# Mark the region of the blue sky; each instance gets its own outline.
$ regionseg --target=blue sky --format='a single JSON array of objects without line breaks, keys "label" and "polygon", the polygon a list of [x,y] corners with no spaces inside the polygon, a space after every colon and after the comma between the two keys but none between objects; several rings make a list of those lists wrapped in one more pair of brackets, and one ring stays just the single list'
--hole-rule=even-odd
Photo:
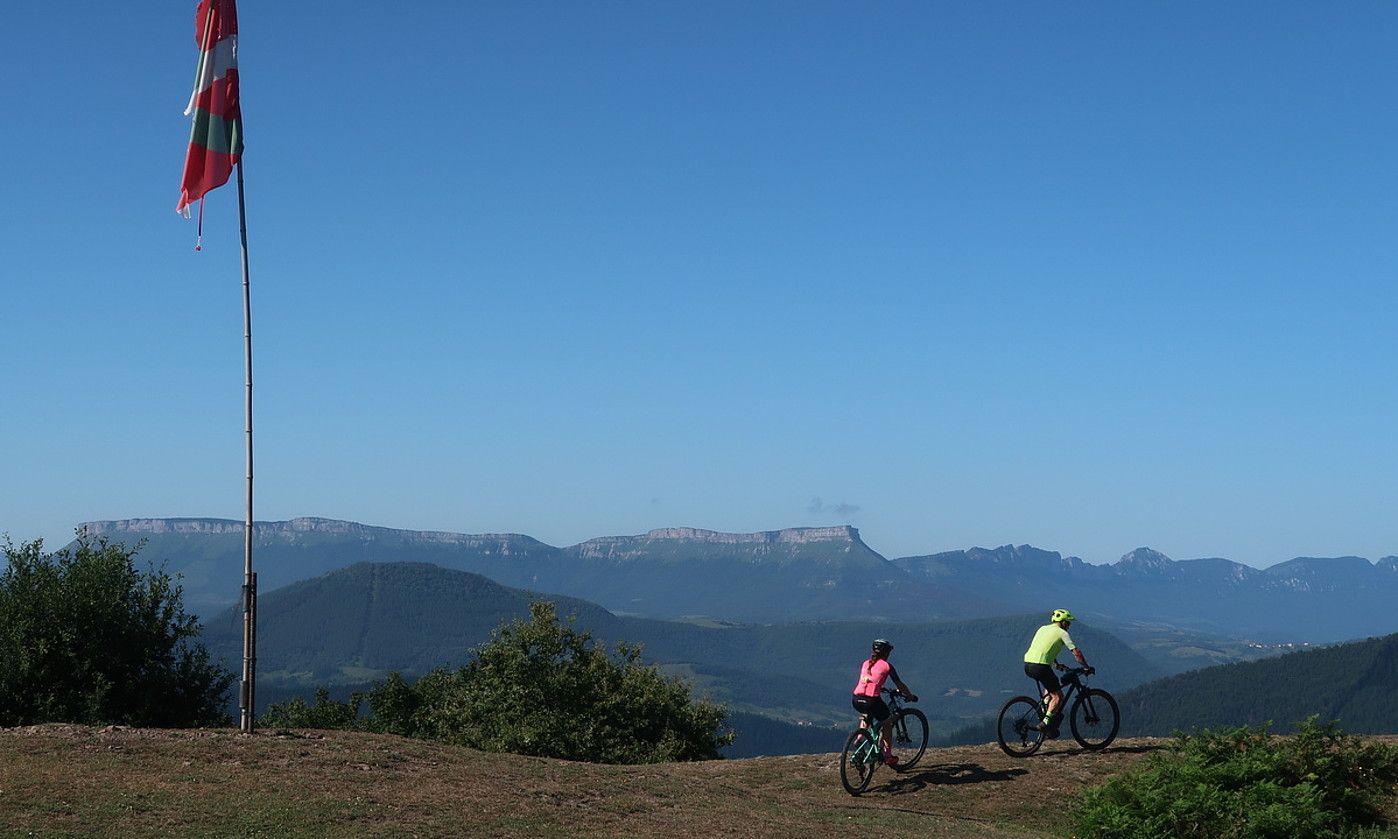
[{"label": "blue sky", "polygon": [[[887,557],[1022,542],[1105,563],[1142,544],[1181,559],[1217,555],[1263,567],[1298,555],[1398,555],[1398,333],[1394,319],[1398,6],[1378,3],[1005,3],[349,2],[327,19],[320,5],[243,0],[239,9],[255,342],[257,519],[318,515],[402,528],[525,533],[556,545],[674,525],[740,532],[848,522]],[[0,241],[5,255],[0,388],[0,532],[61,545],[79,521],[135,516],[243,517],[242,324],[234,187],[210,193],[203,253],[193,252],[194,226],[173,213],[189,125],[182,113],[195,67],[191,2],[59,7],[45,0],[12,0],[0,14]]]}]

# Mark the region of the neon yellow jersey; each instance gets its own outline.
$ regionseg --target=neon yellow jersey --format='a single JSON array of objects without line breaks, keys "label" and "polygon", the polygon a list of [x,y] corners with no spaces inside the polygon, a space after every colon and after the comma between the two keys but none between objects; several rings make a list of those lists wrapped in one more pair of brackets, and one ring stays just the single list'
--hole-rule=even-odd
[{"label": "neon yellow jersey", "polygon": [[1066,630],[1053,623],[1038,628],[1024,657],[1025,663],[1052,664],[1056,659],[1058,654],[1066,646],[1070,651],[1077,648]]}]

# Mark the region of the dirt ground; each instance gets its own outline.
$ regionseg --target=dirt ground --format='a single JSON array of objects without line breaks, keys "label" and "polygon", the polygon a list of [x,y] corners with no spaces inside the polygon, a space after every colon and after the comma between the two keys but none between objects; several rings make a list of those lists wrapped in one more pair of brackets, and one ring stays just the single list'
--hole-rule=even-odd
[{"label": "dirt ground", "polygon": [[9,835],[625,837],[835,837],[881,829],[928,837],[1067,837],[1065,808],[1073,794],[1125,770],[1168,741],[1137,739],[1121,741],[1103,753],[1087,753],[1070,742],[1056,741],[1029,759],[1009,758],[993,745],[931,749],[916,768],[903,774],[881,768],[865,795],[853,798],[840,787],[837,754],[623,767],[494,754],[388,736],[341,732],[263,732],[250,736],[227,730],[174,731],[49,725],[0,731],[0,831]]}]

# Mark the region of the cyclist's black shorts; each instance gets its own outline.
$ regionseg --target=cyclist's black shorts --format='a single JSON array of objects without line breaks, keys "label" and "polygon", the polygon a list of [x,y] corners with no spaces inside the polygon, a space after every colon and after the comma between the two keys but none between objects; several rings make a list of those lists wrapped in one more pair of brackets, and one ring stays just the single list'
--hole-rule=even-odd
[{"label": "cyclist's black shorts", "polygon": [[1061,682],[1051,665],[1025,662],[1024,669],[1026,674],[1037,681],[1047,690],[1051,692],[1058,692],[1061,688]]},{"label": "cyclist's black shorts", "polygon": [[853,708],[863,714],[871,714],[876,720],[881,722],[888,719],[891,712],[881,697],[873,696],[853,695],[852,700]]}]

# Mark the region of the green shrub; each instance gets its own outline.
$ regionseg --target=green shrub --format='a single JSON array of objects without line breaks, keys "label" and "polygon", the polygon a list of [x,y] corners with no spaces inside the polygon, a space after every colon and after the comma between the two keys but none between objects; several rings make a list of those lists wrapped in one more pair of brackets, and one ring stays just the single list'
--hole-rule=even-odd
[{"label": "green shrub", "polygon": [[[529,621],[514,621],[497,629],[491,641],[478,648],[474,661],[456,670],[437,668],[410,684],[397,674],[347,702],[334,702],[323,688],[317,692],[314,706],[299,699],[271,707],[261,724],[278,727],[354,728],[434,740],[486,750],[603,763],[639,763],[720,758],[719,750],[733,740],[725,709],[706,699],[694,700],[685,681],[666,678],[656,667],[640,664],[640,648],[622,644],[612,653],[593,644],[590,635],[558,621],[552,603],[534,602]],[[361,720],[358,708],[367,699],[371,713]]]},{"label": "green shrub", "polygon": [[1202,839],[1296,839],[1349,836],[1356,828],[1382,822],[1381,806],[1398,781],[1398,749],[1339,732],[1333,723],[1320,724],[1314,717],[1298,724],[1295,736],[1273,736],[1266,726],[1214,730],[1179,736],[1175,748],[1150,757],[1145,766],[1086,792],[1073,813],[1078,835],[1114,839],[1154,839],[1158,837],[1198,837]]},{"label": "green shrub", "polygon": [[356,692],[348,702],[341,702],[331,699],[327,688],[321,687],[316,690],[313,704],[309,704],[300,697],[294,697],[285,704],[272,704],[259,721],[262,726],[276,728],[351,729],[362,727],[359,718],[359,711],[362,701],[362,695]]},{"label": "green shrub", "polygon": [[389,673],[384,682],[374,687],[365,695],[369,702],[371,711],[366,727],[378,732],[403,736],[419,736],[416,722],[418,710],[422,706],[426,684],[420,688],[405,681],[399,673]]},{"label": "green shrub", "polygon": [[0,578],[0,725],[9,726],[49,722],[178,727],[227,724],[224,700],[235,677],[210,661],[207,651],[197,641],[201,628],[196,618],[184,612],[181,589],[161,570],[144,573],[134,565],[135,549],[82,535],[73,547],[45,554],[41,539],[16,547],[7,540],[0,547],[8,564]]}]

